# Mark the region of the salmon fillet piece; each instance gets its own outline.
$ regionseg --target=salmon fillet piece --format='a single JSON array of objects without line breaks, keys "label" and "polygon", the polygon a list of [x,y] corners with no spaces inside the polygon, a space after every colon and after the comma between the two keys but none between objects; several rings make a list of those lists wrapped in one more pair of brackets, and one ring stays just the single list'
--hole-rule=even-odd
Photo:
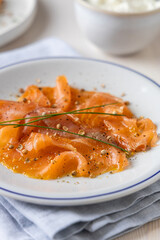
[{"label": "salmon fillet piece", "polygon": [[[32,127],[26,126],[21,126],[17,127],[10,125],[0,125],[0,162],[5,166],[14,172],[23,174],[33,178],[44,179],[56,179],[68,175],[75,177],[94,177],[109,172],[115,173],[125,170],[129,164],[128,155],[143,151],[147,151],[150,147],[155,147],[158,139],[156,129],[156,125],[149,119],[136,118],[123,100],[108,93],[89,91],[73,88],[69,85],[65,76],[59,76],[56,81],[56,87],[38,87],[34,85],[29,86],[17,101],[12,101],[0,100],[0,122],[8,121],[12,124],[32,124]],[[72,114],[76,110],[80,110],[85,114]],[[55,116],[45,117],[51,114],[60,114]],[[112,115],[106,115],[106,113],[111,114],[118,114],[122,116]],[[41,127],[33,126],[37,125]]]}]

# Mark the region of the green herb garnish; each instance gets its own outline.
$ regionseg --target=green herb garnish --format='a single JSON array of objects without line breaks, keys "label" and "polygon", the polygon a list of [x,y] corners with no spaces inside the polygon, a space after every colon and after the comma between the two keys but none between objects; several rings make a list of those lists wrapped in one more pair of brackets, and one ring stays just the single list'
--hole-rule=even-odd
[{"label": "green herb garnish", "polygon": [[[82,136],[81,137],[90,139],[106,144],[114,147],[123,151],[124,152],[128,153],[128,151],[114,144],[103,141],[89,136],[64,130],[50,127],[46,126],[34,125],[29,124],[35,122],[42,120],[56,116],[71,114],[98,114],[103,115],[120,116],[125,116],[121,114],[118,114],[105,113],[95,112],[80,112],[83,111],[98,108],[105,107],[105,106],[117,104],[118,103],[109,103],[111,104],[107,104],[96,106],[86,108],[77,110],[75,110],[68,112],[61,113],[47,114],[43,116],[42,115],[38,116],[24,118],[11,120],[7,121],[0,122],[0,126],[14,126],[15,128],[18,127],[25,126],[30,127],[34,127],[48,129],[63,132],[78,136]],[[35,119],[35,120],[32,121],[28,123],[20,124],[8,123],[11,122],[26,120],[27,119]],[[34,118],[39,118],[37,119]]]},{"label": "green herb garnish", "polygon": [[12,122],[25,120],[29,119],[40,118],[34,122],[49,118],[56,116],[71,114],[96,114],[103,115],[120,116],[125,116],[121,114],[104,113],[98,112],[79,112],[81,111],[93,109],[103,107],[110,105],[118,104],[117,102],[115,103],[105,104],[103,105],[95,106],[82,109],[70,111],[69,112],[57,113],[49,114],[45,114],[43,117],[42,115],[30,117],[23,118],[10,120],[6,121],[0,122],[0,125],[4,123],[7,123]]},{"label": "green herb garnish", "polygon": [[114,144],[110,143],[94,138],[90,137],[91,136],[84,135],[77,133],[72,132],[60,129],[50,127],[46,126],[35,125],[25,124],[4,124],[2,125],[1,123],[0,125],[5,126],[9,126],[22,127],[20,126],[34,127],[47,129],[54,130],[67,133],[74,135],[80,136],[86,138],[90,139],[106,144],[114,147],[128,153],[128,151]]}]

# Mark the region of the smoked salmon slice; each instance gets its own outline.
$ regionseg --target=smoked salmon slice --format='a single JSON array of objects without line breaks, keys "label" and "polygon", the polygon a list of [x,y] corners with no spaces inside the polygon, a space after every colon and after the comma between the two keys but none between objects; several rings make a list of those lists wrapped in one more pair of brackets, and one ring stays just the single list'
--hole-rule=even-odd
[{"label": "smoked salmon slice", "polygon": [[57,108],[58,108],[63,111],[65,111],[69,108],[71,99],[71,96],[70,87],[65,76],[59,76],[58,78],[57,76],[56,85],[55,96]]},{"label": "smoked salmon slice", "polygon": [[20,102],[24,102],[26,101],[30,103],[30,102],[34,102],[32,103],[39,105],[37,106],[48,107],[51,105],[49,100],[37,86],[31,85],[33,86],[29,86],[26,90],[24,94],[17,100]]},{"label": "smoked salmon slice", "polygon": [[123,100],[108,93],[104,93],[73,88],[69,85],[65,76],[57,76],[56,87],[38,87],[34,85],[29,86],[17,101],[12,101],[0,100],[0,162],[5,166],[14,172],[23,174],[33,178],[44,179],[55,179],[69,175],[75,177],[94,177],[109,172],[115,173],[125,170],[129,164],[129,156],[141,151],[145,151],[152,147],[155,147],[158,139],[156,130],[156,126],[150,119],[140,118],[136,118]]}]

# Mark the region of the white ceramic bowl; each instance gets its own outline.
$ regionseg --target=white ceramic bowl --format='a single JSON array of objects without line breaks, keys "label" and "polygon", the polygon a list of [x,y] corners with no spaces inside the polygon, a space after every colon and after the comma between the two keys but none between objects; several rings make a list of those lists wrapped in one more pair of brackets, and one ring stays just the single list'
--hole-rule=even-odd
[{"label": "white ceramic bowl", "polygon": [[[137,117],[142,116],[151,118],[157,126],[157,132],[160,133],[160,110],[158,112],[160,99],[160,86],[147,77],[133,70],[120,65],[109,62],[74,58],[57,57],[55,58],[48,58],[31,60],[4,67],[0,69],[0,93],[1,99],[8,99],[12,100],[19,88],[24,88],[31,84],[35,84],[37,78],[41,79],[41,86],[55,86],[56,77],[62,74],[66,75],[70,85],[74,87],[83,88],[87,90],[92,90],[95,86],[98,91],[103,91],[108,92],[118,97],[123,93],[127,94],[122,99],[131,103],[130,108]],[[160,147],[158,146],[146,152],[142,152],[137,154],[130,159],[130,166],[124,171],[114,174],[104,174],[96,178],[79,178],[67,177],[55,180],[41,180],[28,178],[21,174],[15,174],[0,164],[0,194],[3,195],[25,201],[38,204],[66,206],[91,204],[111,200],[132,194],[141,189],[148,186],[160,178]],[[106,88],[101,87],[104,83]]]},{"label": "white ceramic bowl", "polygon": [[89,40],[102,50],[109,53],[119,55],[130,54],[138,51],[142,49],[146,46],[153,41],[160,31],[160,8],[151,11],[139,13],[122,13],[112,12],[105,10],[100,9],[90,4],[83,0],[75,0],[75,10],[77,19],[80,26],[83,31]]},{"label": "white ceramic bowl", "polygon": [[5,0],[0,10],[0,47],[2,47],[6,45],[19,37],[29,29],[29,28],[33,22],[36,15],[38,1],[36,0]]}]

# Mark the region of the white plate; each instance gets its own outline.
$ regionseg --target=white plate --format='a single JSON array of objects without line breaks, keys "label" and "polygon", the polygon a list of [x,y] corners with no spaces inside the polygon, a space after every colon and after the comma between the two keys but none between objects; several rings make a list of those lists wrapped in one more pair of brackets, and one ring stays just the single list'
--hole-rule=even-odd
[{"label": "white plate", "polygon": [[[11,99],[10,93],[16,93],[20,87],[25,87],[30,84],[36,84],[35,80],[39,77],[42,81],[41,85],[47,85],[54,86],[55,82],[56,76],[64,74],[66,75],[70,84],[79,88],[84,88],[91,91],[95,86],[100,91],[106,91],[121,97],[121,93],[126,93],[125,99],[131,102],[131,110],[138,116],[143,116],[151,118],[157,125],[160,133],[160,127],[159,123],[160,115],[159,107],[160,99],[160,89],[158,85],[147,77],[130,69],[113,63],[93,60],[78,59],[70,58],[50,58],[46,59],[39,59],[20,63],[6,67],[1,69],[0,74],[0,95],[2,99]],[[130,162],[130,167],[124,171],[116,174],[105,174],[94,179],[80,178],[72,178],[68,177],[58,180],[53,180],[47,181],[31,179],[19,174],[15,174],[4,167],[0,165],[0,193],[3,195],[34,203],[49,205],[76,205],[96,203],[121,197],[139,190],[151,184],[160,178],[160,149],[159,146],[147,152],[137,154]],[[101,84],[105,84],[106,88],[102,89]]]},{"label": "white plate", "polygon": [[36,12],[37,0],[4,0],[3,4],[0,7],[0,47],[1,47],[7,44],[17,38],[25,32],[31,25],[34,19]]}]

